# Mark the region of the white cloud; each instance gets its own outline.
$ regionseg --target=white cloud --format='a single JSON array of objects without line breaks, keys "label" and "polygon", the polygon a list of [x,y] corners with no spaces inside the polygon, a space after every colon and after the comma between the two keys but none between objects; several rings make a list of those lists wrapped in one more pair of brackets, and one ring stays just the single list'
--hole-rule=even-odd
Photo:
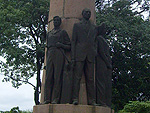
[{"label": "white cloud", "polygon": [[[27,84],[22,85],[19,89],[13,88],[10,82],[2,82],[3,76],[4,75],[0,74],[0,111],[7,111],[5,110],[9,111],[11,108],[16,107],[18,106],[20,110],[32,110],[32,109],[34,105],[34,92],[33,87]],[[35,84],[35,78],[32,78],[30,81]]]}]

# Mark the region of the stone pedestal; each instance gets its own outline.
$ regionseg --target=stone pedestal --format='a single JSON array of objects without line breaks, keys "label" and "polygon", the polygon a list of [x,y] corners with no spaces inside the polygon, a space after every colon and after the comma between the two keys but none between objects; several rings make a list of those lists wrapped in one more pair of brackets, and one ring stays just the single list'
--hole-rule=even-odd
[{"label": "stone pedestal", "polygon": [[96,106],[84,105],[80,105],[64,104],[54,104],[56,105],[52,104],[54,105],[50,104],[45,104],[47,105],[42,105],[34,106],[33,109],[33,113],[114,113],[114,111],[107,107]]}]

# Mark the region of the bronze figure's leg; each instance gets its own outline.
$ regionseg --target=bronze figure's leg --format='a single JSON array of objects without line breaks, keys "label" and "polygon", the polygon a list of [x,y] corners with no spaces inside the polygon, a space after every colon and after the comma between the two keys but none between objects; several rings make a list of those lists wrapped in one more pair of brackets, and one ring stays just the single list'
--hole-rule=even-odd
[{"label": "bronze figure's leg", "polygon": [[84,68],[85,72],[85,78],[86,82],[87,96],[87,100],[89,105],[91,105],[95,104],[95,96],[94,81],[94,63],[93,62],[89,62],[86,58],[86,62],[84,67],[85,69]]},{"label": "bronze figure's leg", "polygon": [[51,56],[49,55],[47,59],[47,60],[46,72],[45,83],[44,93],[45,91],[44,95],[45,93],[44,99],[44,103],[47,104],[51,102],[52,93],[53,87],[53,82],[54,68],[53,62]]},{"label": "bronze figure's leg", "polygon": [[97,61],[96,64],[96,76],[95,74],[96,78],[95,76],[96,80],[96,96],[97,104],[104,105],[105,105],[106,101],[105,95],[107,94],[105,93],[106,87],[106,77],[107,75],[105,73],[107,68],[106,65],[103,60],[99,57],[97,57],[96,60]]},{"label": "bronze figure's leg", "polygon": [[75,70],[73,80],[73,104],[77,105],[78,103],[79,93],[80,87],[80,83],[82,76],[83,69],[84,63],[84,61],[80,62],[76,62],[75,66]]},{"label": "bronze figure's leg", "polygon": [[64,57],[61,52],[61,51],[58,50],[55,56],[56,57],[54,61],[54,80],[53,93],[52,104],[58,104],[60,100],[61,90],[62,82],[63,78],[62,75],[64,64]]},{"label": "bronze figure's leg", "polygon": [[105,90],[106,98],[106,105],[109,107],[111,107],[111,103],[112,93],[112,70],[111,69],[107,69],[107,73],[106,71],[107,75],[106,81],[107,79],[106,84],[106,92]]}]

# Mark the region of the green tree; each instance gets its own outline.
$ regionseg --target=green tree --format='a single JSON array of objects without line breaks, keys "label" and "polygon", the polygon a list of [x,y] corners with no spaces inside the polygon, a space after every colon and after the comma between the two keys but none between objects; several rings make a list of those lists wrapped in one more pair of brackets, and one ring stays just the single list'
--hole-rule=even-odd
[{"label": "green tree", "polygon": [[29,111],[25,111],[19,110],[19,109],[18,105],[17,107],[13,107],[10,111],[0,111],[0,113],[32,113],[32,111],[27,110]]},{"label": "green tree", "polygon": [[150,113],[150,101],[143,102],[135,101],[131,101],[125,105],[123,110],[120,110],[119,113]]},{"label": "green tree", "polygon": [[139,12],[133,11],[131,6],[131,2],[126,0],[122,0],[120,1],[115,2],[112,4],[107,4],[102,8],[98,10],[97,17],[97,23],[98,25],[102,23],[103,22],[106,24],[107,28],[107,35],[105,36],[110,44],[113,66],[113,75],[112,79],[113,85],[113,94],[112,98],[113,106],[114,104],[116,110],[121,109],[122,109],[125,104],[131,100],[131,101],[140,100],[138,101],[145,100],[149,100],[150,98],[150,75],[149,77],[150,69],[150,63],[149,65],[150,59],[150,26],[150,22],[146,20],[144,21],[141,16]]},{"label": "green tree", "polygon": [[[48,20],[49,2],[49,0],[0,0],[0,48],[1,46],[0,56],[4,57],[6,59],[6,63],[5,64],[2,60],[0,63],[1,63],[1,72],[3,72],[5,76],[4,80],[2,81],[11,81],[14,87],[18,88],[23,83],[28,83],[34,87],[35,93],[35,103],[39,105],[39,92],[41,84],[40,79],[40,71],[41,71],[44,60],[44,45],[46,37],[46,32]],[[36,74],[37,76],[37,83],[35,87],[31,82],[27,81]]]},{"label": "green tree", "polygon": [[[128,2],[128,6],[132,6],[132,11],[135,11],[136,14],[141,14],[142,12],[149,11],[149,9],[150,1],[148,0],[126,0]],[[122,1],[124,2],[125,0],[96,0],[95,2],[96,6],[98,9],[100,11],[109,7],[110,7],[117,2],[121,2],[119,1],[123,2]]]}]

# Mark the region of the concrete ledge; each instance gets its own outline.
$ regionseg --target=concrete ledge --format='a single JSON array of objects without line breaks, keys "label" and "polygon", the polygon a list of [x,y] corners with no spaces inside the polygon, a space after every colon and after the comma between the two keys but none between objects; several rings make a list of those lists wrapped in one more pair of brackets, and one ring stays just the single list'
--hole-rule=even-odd
[{"label": "concrete ledge", "polygon": [[64,104],[47,104],[45,105],[37,105],[33,107],[33,113],[114,113],[114,111],[107,107],[96,106],[84,105],[80,105]]}]

